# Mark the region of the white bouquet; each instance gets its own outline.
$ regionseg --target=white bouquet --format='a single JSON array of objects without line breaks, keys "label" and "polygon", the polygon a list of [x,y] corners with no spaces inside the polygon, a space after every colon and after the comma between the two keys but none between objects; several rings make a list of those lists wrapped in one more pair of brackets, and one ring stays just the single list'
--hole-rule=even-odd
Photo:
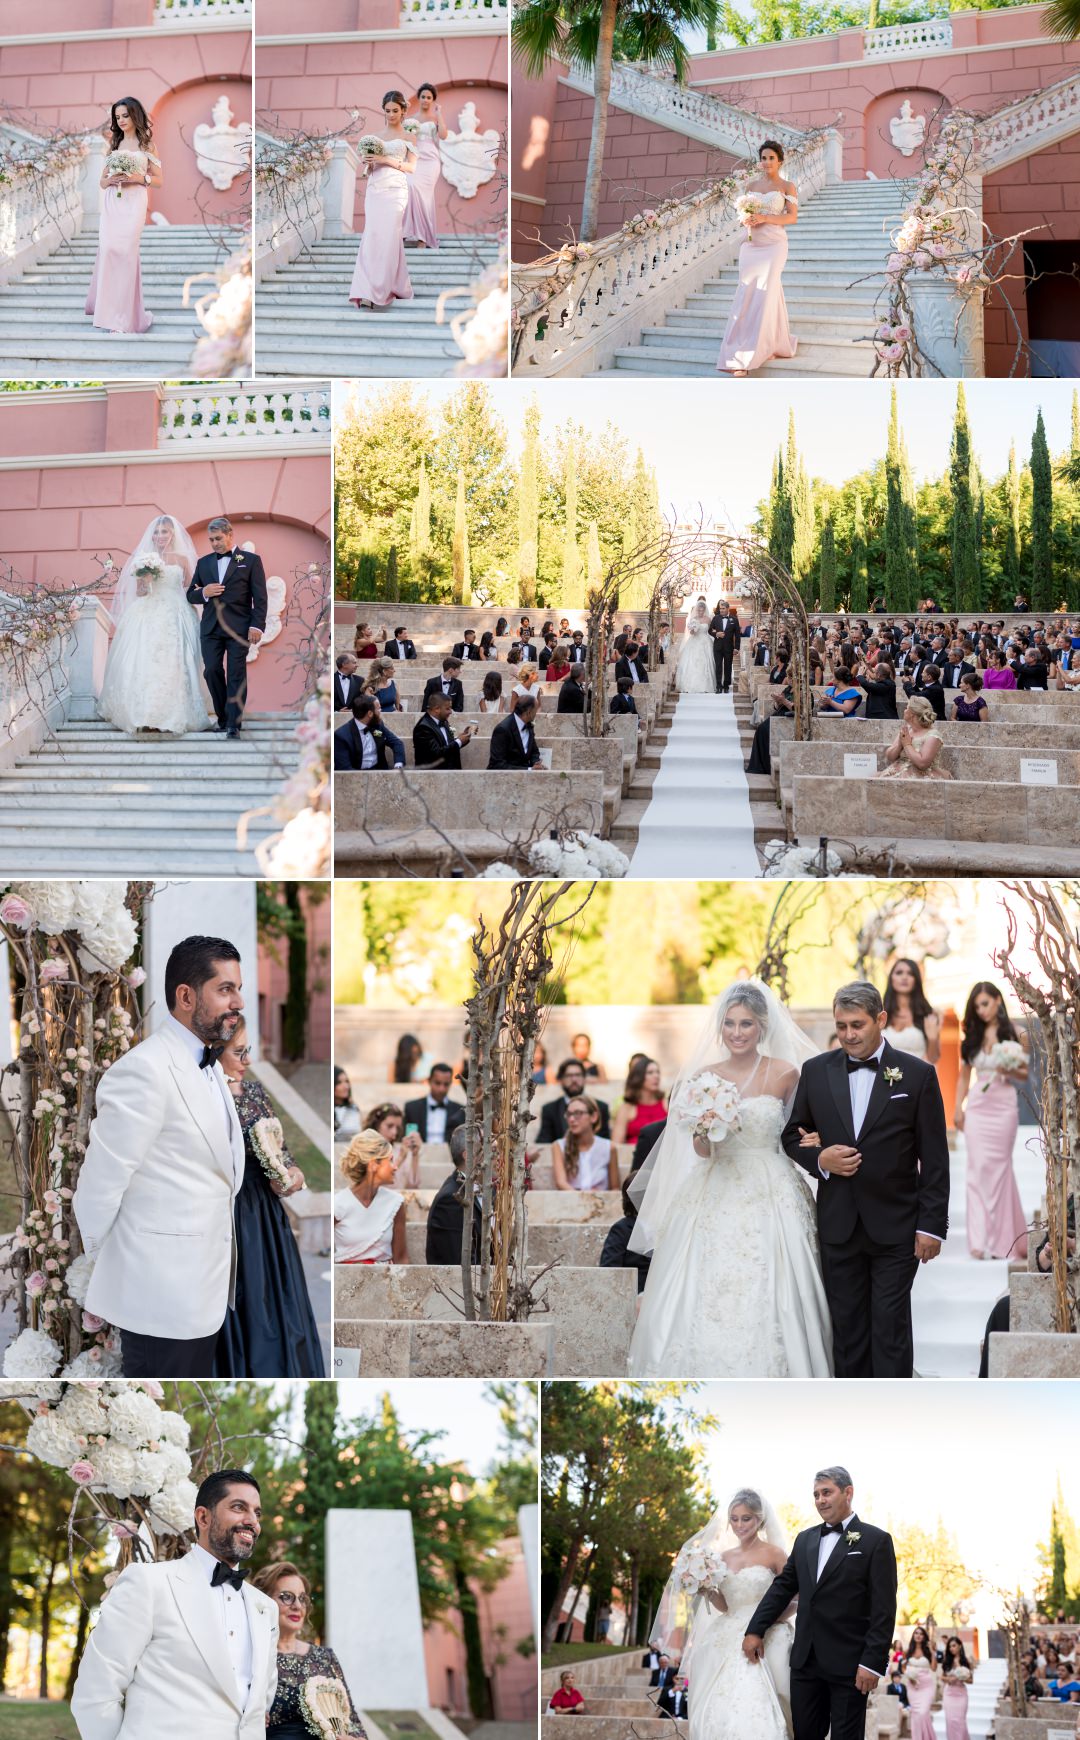
[{"label": "white bouquet", "polygon": [[408,119],[403,122],[403,131],[408,134],[417,135],[420,131],[420,122],[415,119]]},{"label": "white bouquet", "polygon": [[904,1677],[913,1683],[925,1675],[933,1671],[930,1662],[923,1656],[913,1656],[905,1663],[904,1672]]},{"label": "white bouquet", "polygon": [[699,1544],[691,1544],[680,1550],[673,1567],[673,1574],[680,1588],[688,1593],[696,1595],[705,1590],[718,1588],[725,1574],[726,1566],[718,1553]]},{"label": "white bouquet", "polygon": [[257,1120],[250,1128],[248,1135],[263,1171],[272,1183],[280,1184],[288,1188],[290,1183],[290,1169],[281,1123],[275,1116]]},{"label": "white bouquet", "polygon": [[[987,1066],[996,1074],[1000,1072],[1013,1072],[1022,1068],[1027,1062],[1027,1055],[1022,1046],[1017,1041],[1002,1041],[992,1047],[986,1060]],[[985,1093],[992,1083],[988,1081],[982,1084],[981,1092]]]},{"label": "white bouquet", "polygon": [[357,142],[356,148],[361,155],[369,158],[385,156],[383,140],[375,135],[363,135]]},{"label": "white bouquet", "polygon": [[766,215],[765,196],[758,193],[746,192],[736,198],[735,206],[741,222],[749,228],[749,220],[755,216]]},{"label": "white bouquet", "polygon": [[305,1727],[319,1740],[331,1740],[335,1736],[345,1736],[352,1733],[352,1718],[348,1693],[342,1681],[332,1676],[311,1676],[300,1688],[299,1701]]},{"label": "white bouquet", "polygon": [[691,1130],[694,1138],[721,1143],[729,1132],[736,1132],[741,1128],[740,1095],[734,1084],[712,1071],[703,1070],[687,1081],[680,1093],[674,1109],[676,1124]]},{"label": "white bouquet", "polygon": [[155,551],[145,550],[137,553],[133,559],[132,572],[135,578],[147,582],[146,590],[151,590],[164,574],[166,565],[160,555]]},{"label": "white bouquet", "polygon": [[947,1667],[945,1671],[950,1674],[953,1680],[964,1685],[972,1680],[972,1676],[971,1670],[961,1664],[949,1668]]},{"label": "white bouquet", "polygon": [[[130,153],[122,150],[110,152],[105,163],[105,173],[110,176],[115,175],[132,176],[138,174],[140,169],[140,164],[137,158]],[[123,189],[120,187],[115,190],[118,197],[122,196]]]}]

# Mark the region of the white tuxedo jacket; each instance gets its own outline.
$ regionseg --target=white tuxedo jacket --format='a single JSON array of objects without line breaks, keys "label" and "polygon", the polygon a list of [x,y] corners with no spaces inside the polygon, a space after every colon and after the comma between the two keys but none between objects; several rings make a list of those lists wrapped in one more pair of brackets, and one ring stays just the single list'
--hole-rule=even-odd
[{"label": "white tuxedo jacket", "polygon": [[244,1583],[243,1594],[252,1636],[252,1686],[246,1710],[242,1708],[217,1602],[201,1566],[191,1554],[173,1562],[128,1565],[105,1599],[81,1660],[71,1706],[81,1740],[264,1740],[267,1715],[276,1691],[277,1609],[272,1599]]},{"label": "white tuxedo jacket", "polygon": [[148,1335],[189,1341],[216,1333],[234,1299],[235,1257],[233,1203],[244,1175],[244,1146],[238,1116],[219,1063],[212,1066],[227,1103],[229,1127],[182,1038],[164,1027],[115,1062],[101,1078],[87,1150],[72,1205],[85,1248],[96,1257],[85,1308],[116,1326]]}]

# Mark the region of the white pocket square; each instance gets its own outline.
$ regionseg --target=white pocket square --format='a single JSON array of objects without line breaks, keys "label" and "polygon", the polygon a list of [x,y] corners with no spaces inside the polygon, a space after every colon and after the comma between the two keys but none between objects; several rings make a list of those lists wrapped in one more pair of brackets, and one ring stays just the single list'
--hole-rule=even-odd
[{"label": "white pocket square", "polygon": [[863,1556],[862,1551],[860,1550],[850,1550],[847,1556],[848,1558],[856,1556]]},{"label": "white pocket square", "polygon": [[889,1095],[892,1100],[906,1099],[910,1096],[906,1093],[894,1094]]}]

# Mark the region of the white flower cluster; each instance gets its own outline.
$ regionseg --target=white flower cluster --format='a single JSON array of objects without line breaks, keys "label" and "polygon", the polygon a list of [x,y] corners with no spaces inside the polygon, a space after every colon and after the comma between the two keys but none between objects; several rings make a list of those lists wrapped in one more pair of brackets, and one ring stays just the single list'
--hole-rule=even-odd
[{"label": "white flower cluster", "polygon": [[629,858],[609,842],[588,833],[571,833],[564,841],[546,840],[535,842],[529,849],[528,857],[530,868],[541,876],[620,879],[625,876],[629,866]]},{"label": "white flower cluster", "polygon": [[[781,840],[775,840],[767,843],[763,850],[764,864],[762,875],[764,879],[822,878],[821,856],[818,848],[797,846]],[[826,849],[826,876],[838,876],[843,869],[841,857],[832,850]]]},{"label": "white flower cluster", "polygon": [[126,883],[113,881],[49,881],[12,884],[7,900],[14,897],[29,910],[24,929],[37,929],[50,936],[74,931],[80,939],[79,959],[86,971],[120,971],[134,950],[137,938],[135,921],[124,904]]},{"label": "white flower cluster", "polygon": [[331,683],[329,672],[322,673],[314,696],[309,700],[294,736],[302,748],[298,766],[277,794],[274,805],[274,817],[284,824],[282,832],[255,847],[261,872],[268,877],[304,880],[328,875],[332,852],[330,807]]},{"label": "white flower cluster", "polygon": [[690,1078],[680,1091],[674,1110],[675,1120],[679,1125],[691,1129],[695,1137],[715,1143],[723,1141],[729,1132],[737,1132],[741,1127],[741,1098],[736,1085],[712,1071],[702,1070]]},{"label": "white flower cluster", "polygon": [[673,1574],[679,1585],[684,1591],[695,1594],[707,1589],[718,1589],[727,1569],[719,1554],[699,1544],[692,1544],[682,1549],[675,1560]]},{"label": "white flower cluster", "polygon": [[65,1468],[76,1485],[123,1500],[134,1498],[144,1502],[152,1528],[158,1533],[182,1533],[192,1526],[196,1487],[190,1478],[191,1462],[187,1447],[191,1427],[183,1416],[160,1408],[160,1385],[110,1380],[91,1384],[36,1384],[24,1402],[35,1409],[27,1434],[27,1448],[48,1465]]}]

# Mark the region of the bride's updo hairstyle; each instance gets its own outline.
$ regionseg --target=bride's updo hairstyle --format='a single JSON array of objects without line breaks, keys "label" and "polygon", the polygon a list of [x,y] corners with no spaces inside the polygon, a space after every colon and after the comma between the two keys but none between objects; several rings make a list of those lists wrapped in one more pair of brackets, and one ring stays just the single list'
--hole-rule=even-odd
[{"label": "bride's updo hairstyle", "polygon": [[771,151],[775,153],[781,164],[783,163],[785,156],[784,148],[779,142],[770,139],[764,141],[759,148],[758,157],[759,162],[766,151]]},{"label": "bride's updo hairstyle", "polygon": [[722,1034],[724,1019],[732,1007],[741,1006],[748,1008],[759,1026],[763,1041],[768,1031],[769,1006],[767,998],[759,987],[748,983],[736,986],[726,998],[717,1013],[717,1026],[718,1034]]},{"label": "bride's updo hairstyle", "polygon": [[404,113],[407,108],[407,101],[403,93],[397,90],[391,90],[385,94],[380,105],[384,112],[387,106],[392,103],[397,105]]},{"label": "bride's updo hairstyle", "polygon": [[764,1520],[764,1504],[759,1494],[752,1489],[744,1488],[738,1490],[731,1499],[727,1508],[727,1515],[729,1519],[733,1510],[739,1506],[746,1507],[762,1524]]}]

